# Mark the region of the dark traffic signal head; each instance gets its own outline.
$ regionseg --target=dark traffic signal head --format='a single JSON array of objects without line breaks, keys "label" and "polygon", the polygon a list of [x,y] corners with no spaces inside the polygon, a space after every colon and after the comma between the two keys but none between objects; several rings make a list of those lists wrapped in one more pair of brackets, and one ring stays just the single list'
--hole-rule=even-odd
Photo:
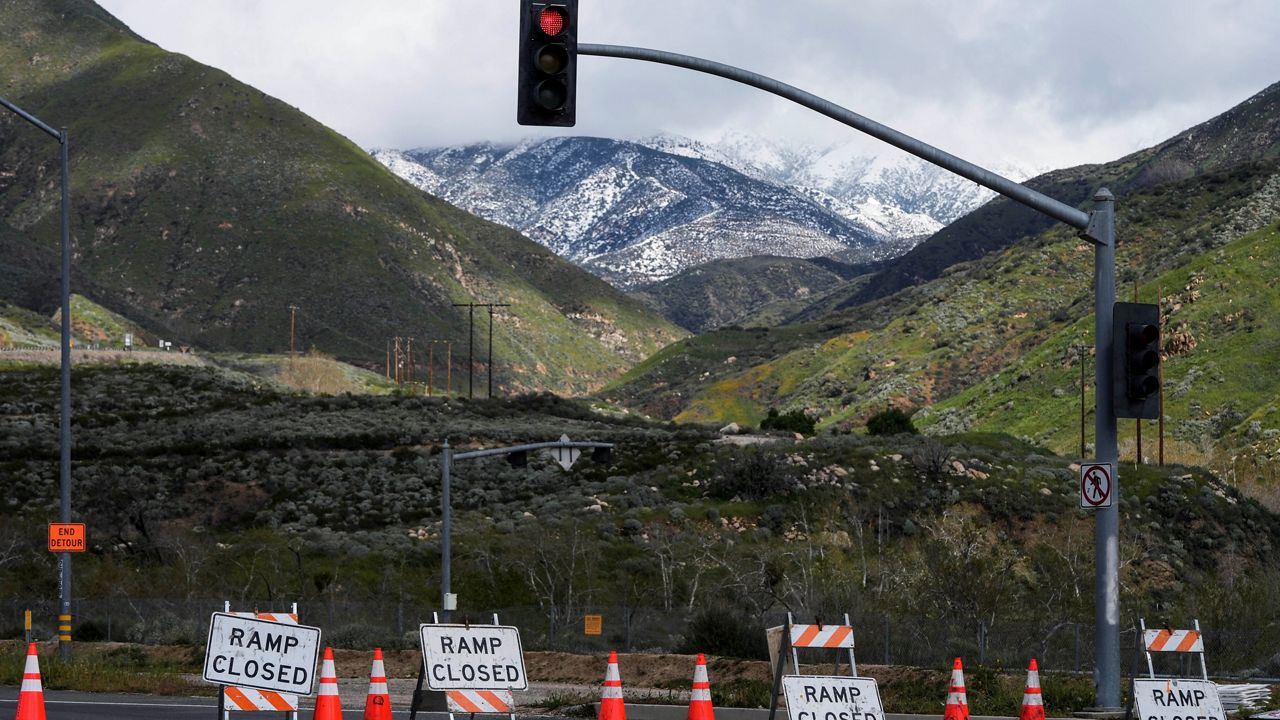
[{"label": "dark traffic signal head", "polygon": [[577,0],[520,0],[521,18],[517,121],[523,125],[571,127],[576,123],[576,78]]},{"label": "dark traffic signal head", "polygon": [[1160,316],[1158,306],[1151,304],[1115,303],[1113,315],[1113,399],[1116,417],[1155,419],[1159,417],[1160,380],[1159,376],[1160,358]]}]

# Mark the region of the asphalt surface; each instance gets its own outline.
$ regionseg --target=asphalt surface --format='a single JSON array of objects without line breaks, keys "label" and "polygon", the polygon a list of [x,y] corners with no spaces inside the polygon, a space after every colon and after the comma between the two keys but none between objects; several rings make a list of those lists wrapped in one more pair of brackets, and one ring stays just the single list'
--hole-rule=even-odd
[{"label": "asphalt surface", "polygon": [[[62,691],[46,691],[44,695],[47,720],[96,720],[107,718],[119,720],[217,720],[217,698],[162,697],[142,695],[103,694]],[[18,688],[2,687],[0,691],[0,718],[12,718],[16,710]],[[236,713],[230,717],[244,720],[282,718],[284,713]],[[363,710],[363,697],[360,707],[344,702],[343,717],[359,717]],[[299,715],[300,720],[311,719],[312,702],[304,699]],[[429,720],[448,720],[445,713],[419,713],[417,717]],[[409,718],[409,710],[393,710],[393,718]]]}]

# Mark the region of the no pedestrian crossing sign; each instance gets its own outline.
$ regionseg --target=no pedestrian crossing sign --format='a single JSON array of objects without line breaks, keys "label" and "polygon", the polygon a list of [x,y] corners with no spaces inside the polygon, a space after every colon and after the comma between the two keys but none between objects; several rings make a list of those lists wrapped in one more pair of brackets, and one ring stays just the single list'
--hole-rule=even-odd
[{"label": "no pedestrian crossing sign", "polygon": [[883,720],[884,714],[876,682],[873,678],[864,678],[844,676],[783,676],[783,686],[790,720]]},{"label": "no pedestrian crossing sign", "polygon": [[510,626],[486,625],[424,624],[419,627],[427,685],[430,690],[526,690],[528,686],[518,628]]},{"label": "no pedestrian crossing sign", "polygon": [[1206,680],[1170,679],[1134,679],[1134,694],[1139,720],[1225,720],[1225,714],[1222,707],[1216,684]]},{"label": "no pedestrian crossing sign", "polygon": [[205,681],[218,684],[308,696],[312,693],[321,635],[320,628],[240,616],[228,613],[214,613],[211,621],[203,675]]},{"label": "no pedestrian crossing sign", "polygon": [[1083,463],[1080,468],[1080,506],[1085,509],[1098,509],[1111,507],[1113,503],[1114,490],[1114,466],[1110,463],[1094,463]]}]

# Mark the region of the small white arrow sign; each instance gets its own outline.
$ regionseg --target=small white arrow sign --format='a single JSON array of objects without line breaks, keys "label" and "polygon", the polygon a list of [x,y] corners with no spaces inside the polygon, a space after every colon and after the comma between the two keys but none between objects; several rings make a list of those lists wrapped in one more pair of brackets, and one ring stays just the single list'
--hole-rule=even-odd
[{"label": "small white arrow sign", "polygon": [[[576,461],[580,455],[580,449],[568,447],[558,447],[554,448],[550,448],[549,451],[558,464],[565,470],[569,470]],[[567,435],[562,435],[559,442],[566,443],[571,442]]]}]

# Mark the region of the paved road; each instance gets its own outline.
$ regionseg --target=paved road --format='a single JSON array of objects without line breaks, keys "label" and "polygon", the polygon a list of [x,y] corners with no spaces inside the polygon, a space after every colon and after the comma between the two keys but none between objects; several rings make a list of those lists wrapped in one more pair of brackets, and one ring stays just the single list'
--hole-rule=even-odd
[{"label": "paved road", "polygon": [[[216,698],[161,697],[142,695],[121,695],[86,693],[63,691],[46,691],[44,695],[48,720],[97,720],[106,718],[117,720],[216,720]],[[18,689],[4,686],[0,691],[0,718],[12,717],[16,708]],[[281,718],[284,714],[270,713],[234,713],[231,717],[247,720],[255,718]],[[363,709],[363,697],[360,707],[344,702],[344,717],[358,717]],[[430,720],[446,720],[448,715],[441,713],[419,713],[418,717]],[[304,700],[300,717],[304,720],[311,717],[311,703]],[[397,710],[392,714],[397,720],[410,717],[407,710]]]}]

